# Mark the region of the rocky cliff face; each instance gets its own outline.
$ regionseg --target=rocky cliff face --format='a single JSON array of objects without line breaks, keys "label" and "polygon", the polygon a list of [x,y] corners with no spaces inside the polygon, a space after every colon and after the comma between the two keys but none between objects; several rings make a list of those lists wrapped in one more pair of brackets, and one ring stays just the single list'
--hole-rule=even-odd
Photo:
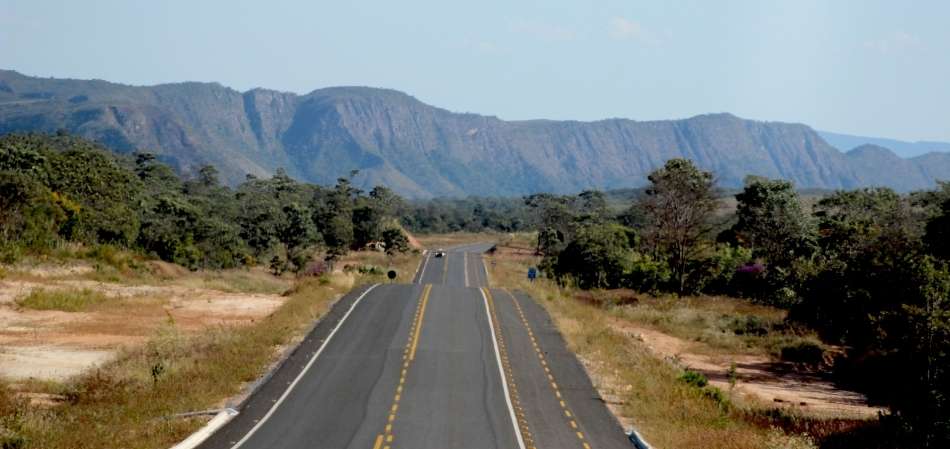
[{"label": "rocky cliff face", "polygon": [[304,95],[257,89],[243,93],[212,83],[184,83],[145,87],[126,86],[104,82],[31,78],[9,71],[0,71],[0,133],[16,131],[54,131],[62,129],[103,142],[118,152],[153,151],[186,172],[208,163],[216,165],[230,183],[240,182],[248,173],[264,177],[281,166],[298,179],[326,184],[359,168],[355,182],[366,187],[382,183],[411,198],[438,195],[515,195],[543,191],[565,193],[591,188],[618,188],[644,185],[647,174],[671,157],[686,157],[715,172],[724,186],[739,186],[748,174],[789,179],[801,187],[850,188],[867,185],[887,185],[902,190],[930,187],[936,179],[950,178],[950,154],[933,154],[907,160],[898,158],[886,149],[858,149],[843,155],[806,125],[750,121],[727,114],[704,115],[682,120],[641,122],[617,119],[589,122],[561,121],[503,121],[493,117],[454,113],[427,105],[398,91],[354,87],[326,88]]}]

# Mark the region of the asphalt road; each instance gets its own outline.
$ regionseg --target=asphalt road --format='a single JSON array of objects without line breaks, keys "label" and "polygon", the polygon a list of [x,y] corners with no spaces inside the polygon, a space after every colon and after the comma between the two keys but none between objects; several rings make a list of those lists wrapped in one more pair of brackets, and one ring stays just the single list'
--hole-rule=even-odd
[{"label": "asphalt road", "polygon": [[344,297],[314,329],[302,344],[246,402],[238,415],[200,447],[204,449],[324,448],[405,449],[632,448],[615,419],[610,415],[575,356],[569,351],[544,310],[526,295],[488,288],[488,273],[480,255],[490,246],[483,244],[452,248],[442,257],[428,256],[411,284],[387,284],[359,289]]}]

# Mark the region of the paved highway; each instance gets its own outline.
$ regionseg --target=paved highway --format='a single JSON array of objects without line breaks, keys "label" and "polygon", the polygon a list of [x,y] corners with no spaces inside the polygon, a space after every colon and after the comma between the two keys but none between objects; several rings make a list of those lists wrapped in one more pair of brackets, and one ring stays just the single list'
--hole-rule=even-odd
[{"label": "paved highway", "polygon": [[308,336],[301,345],[248,400],[238,415],[200,447],[204,449],[340,448],[379,449],[503,449],[632,448],[615,419],[608,412],[576,358],[569,351],[544,310],[528,296],[501,289],[488,289],[488,274],[480,255],[491,245],[469,245],[448,250],[444,257],[426,256],[412,284],[387,284],[361,288],[344,297]]}]

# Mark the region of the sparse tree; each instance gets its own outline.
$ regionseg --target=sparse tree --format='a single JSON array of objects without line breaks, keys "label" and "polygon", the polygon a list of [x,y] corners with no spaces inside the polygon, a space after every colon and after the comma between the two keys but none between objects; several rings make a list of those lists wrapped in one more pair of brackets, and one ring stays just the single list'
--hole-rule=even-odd
[{"label": "sparse tree", "polygon": [[691,261],[697,258],[703,246],[703,238],[710,229],[710,220],[719,204],[714,191],[714,179],[712,174],[698,169],[691,161],[684,159],[671,159],[661,168],[651,173],[648,178],[651,183],[641,201],[640,205],[648,221],[644,231],[644,241],[652,251],[655,258],[664,258],[668,261],[679,292],[685,291]]}]

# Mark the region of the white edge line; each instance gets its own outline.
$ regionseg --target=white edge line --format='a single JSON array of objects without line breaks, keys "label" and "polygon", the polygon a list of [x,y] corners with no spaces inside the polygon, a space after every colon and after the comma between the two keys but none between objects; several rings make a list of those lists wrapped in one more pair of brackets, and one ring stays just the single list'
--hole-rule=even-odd
[{"label": "white edge line", "polygon": [[311,358],[303,369],[269,410],[242,439],[232,446],[232,449],[237,449],[251,437],[271,416],[291,392],[307,372],[319,356],[348,317],[365,296],[380,284],[374,284],[361,294],[354,302]]},{"label": "white edge line", "polygon": [[413,283],[421,283],[422,277],[425,271],[429,258],[428,254],[428,250],[423,250],[423,256],[424,256],[423,260],[420,264],[414,277],[418,276],[418,280]]},{"label": "white edge line", "polygon": [[171,449],[192,449],[197,447],[211,436],[215,432],[222,427],[239,413],[230,407],[221,411],[217,414],[203,427],[189,436],[184,440],[172,447]]},{"label": "white edge line", "polygon": [[488,300],[483,287],[480,291],[483,298],[494,350],[504,393],[505,399],[513,426],[515,431],[517,441],[520,449],[525,449],[523,438],[520,428],[517,423],[517,419],[513,407],[508,389],[506,376],[503,369],[494,329],[493,322],[489,308]]},{"label": "white edge line", "polygon": [[486,262],[484,257],[481,257],[481,260],[485,274],[486,280],[486,284],[491,286],[491,282]]}]

